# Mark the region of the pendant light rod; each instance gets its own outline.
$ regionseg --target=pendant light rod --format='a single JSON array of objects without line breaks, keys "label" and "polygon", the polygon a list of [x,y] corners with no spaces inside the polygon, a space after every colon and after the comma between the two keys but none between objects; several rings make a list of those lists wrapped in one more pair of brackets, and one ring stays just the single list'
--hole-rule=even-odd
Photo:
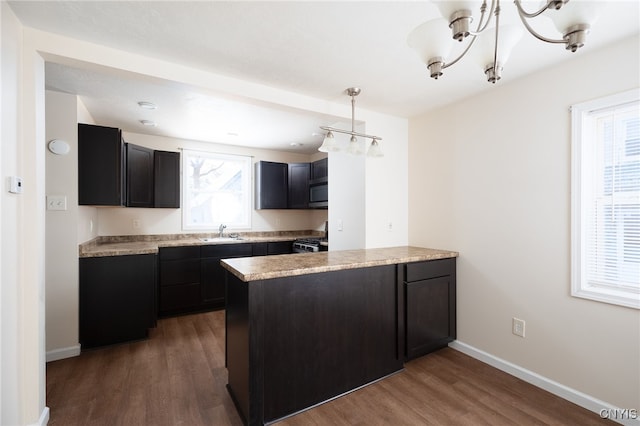
[{"label": "pendant light rod", "polygon": [[345,92],[351,97],[351,131],[336,128],[328,126],[320,126],[320,129],[333,132],[372,139],[379,141],[383,139],[378,136],[374,136],[361,133],[355,131],[355,97],[361,93],[361,89],[356,87],[346,88]]}]

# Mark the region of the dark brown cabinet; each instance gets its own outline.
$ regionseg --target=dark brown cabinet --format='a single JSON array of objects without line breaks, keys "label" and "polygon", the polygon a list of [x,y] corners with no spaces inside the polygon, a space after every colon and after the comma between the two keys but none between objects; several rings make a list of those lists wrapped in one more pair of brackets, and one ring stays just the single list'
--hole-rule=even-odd
[{"label": "dark brown cabinet", "polygon": [[80,205],[103,205],[137,207],[180,207],[180,153],[174,152],[157,151],[122,141],[121,129],[78,123],[78,184]]},{"label": "dark brown cabinet", "polygon": [[78,196],[80,205],[103,205],[120,206],[126,204],[125,151],[120,129],[108,127],[83,124],[78,124]]},{"label": "dark brown cabinet", "polygon": [[255,184],[255,209],[286,209],[288,206],[288,165],[284,163],[261,161],[256,163]]},{"label": "dark brown cabinet", "polygon": [[185,246],[179,247],[160,248],[159,253],[159,315],[164,316],[198,310],[201,303],[200,246]]},{"label": "dark brown cabinet", "polygon": [[312,182],[320,182],[328,180],[328,160],[329,159],[326,158],[313,162],[310,169],[311,174],[310,178]]},{"label": "dark brown cabinet", "polygon": [[[220,264],[220,259],[239,257],[250,257],[254,255],[254,246],[256,246],[257,252],[267,254],[271,243],[235,243],[231,244],[217,244],[198,246],[188,246],[161,248],[159,252],[160,261],[159,272],[159,315],[164,317],[179,314],[225,308],[225,271]],[[291,241],[288,245],[290,253]]]},{"label": "dark brown cabinet", "polygon": [[293,209],[305,209],[309,207],[309,189],[310,171],[311,167],[310,163],[288,163],[288,208]]},{"label": "dark brown cabinet", "polygon": [[226,364],[228,375],[228,389],[246,425],[274,424],[281,419],[329,400],[401,370],[405,361],[445,346],[456,337],[455,274],[456,258],[386,265],[290,276],[245,282],[227,271],[226,338]]},{"label": "dark brown cabinet", "polygon": [[293,244],[294,240],[289,240],[285,241],[270,242],[256,243],[253,244],[252,252],[252,256],[264,256],[268,255],[289,254],[293,252]]},{"label": "dark brown cabinet", "polygon": [[201,283],[202,303],[204,308],[212,309],[225,307],[225,289],[226,271],[220,264],[220,260],[225,258],[244,257],[250,257],[253,253],[253,249],[252,244],[226,244],[222,245],[209,245],[201,247]]},{"label": "dark brown cabinet", "polygon": [[146,338],[150,327],[155,326],[156,316],[156,254],[138,255],[80,258],[79,263],[79,330],[80,342],[83,349],[107,345]]},{"label": "dark brown cabinet", "polygon": [[[261,161],[256,163],[255,194],[255,209],[306,209],[319,206],[310,206],[310,196],[311,190],[310,185],[325,184],[324,188],[326,197],[327,169],[328,162],[326,158],[312,163],[282,163]],[[326,207],[326,200],[323,207]]]},{"label": "dark brown cabinet", "polygon": [[267,243],[267,255],[288,254],[293,253],[293,241],[279,241],[277,242],[271,242]]},{"label": "dark brown cabinet", "polygon": [[405,289],[405,328],[406,332],[405,355],[408,360],[444,347],[456,338],[456,279],[455,258],[423,262],[409,263],[404,265],[405,271],[404,285]]},{"label": "dark brown cabinet", "polygon": [[226,327],[226,362],[228,373],[228,389],[247,425],[267,424],[330,399],[402,369],[403,358],[397,349],[397,304],[396,265],[379,266],[246,282],[229,273],[227,286]]},{"label": "dark brown cabinet", "polygon": [[153,207],[154,203],[154,150],[128,143],[126,143],[126,166],[127,173],[126,177],[127,187],[127,201],[126,205],[129,207]]},{"label": "dark brown cabinet", "polygon": [[160,151],[154,151],[154,207],[159,208],[180,208],[180,153],[176,152]]}]

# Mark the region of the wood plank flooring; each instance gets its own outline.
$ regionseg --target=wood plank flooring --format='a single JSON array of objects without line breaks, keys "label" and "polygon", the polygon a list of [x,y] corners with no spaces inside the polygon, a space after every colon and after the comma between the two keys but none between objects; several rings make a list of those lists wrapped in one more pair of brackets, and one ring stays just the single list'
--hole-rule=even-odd
[{"label": "wood plank flooring", "polygon": [[[50,426],[118,426],[157,426],[242,425],[241,421],[226,390],[227,374],[224,365],[224,310],[206,313],[162,319],[147,340],[83,352],[80,356],[47,364],[47,405],[50,409]],[[278,426],[321,425],[578,425],[612,424],[595,414],[454,350],[447,348],[407,363],[404,371],[335,400],[279,422]]]}]

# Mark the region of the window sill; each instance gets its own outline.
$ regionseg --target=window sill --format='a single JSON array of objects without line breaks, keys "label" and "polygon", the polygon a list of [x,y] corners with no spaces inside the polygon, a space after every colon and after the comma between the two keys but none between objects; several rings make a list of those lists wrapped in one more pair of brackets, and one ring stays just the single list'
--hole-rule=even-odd
[{"label": "window sill", "polygon": [[591,286],[592,287],[586,288],[572,289],[571,295],[575,297],[587,299],[605,303],[617,305],[635,309],[640,309],[640,294],[628,292],[607,288],[603,288]]}]

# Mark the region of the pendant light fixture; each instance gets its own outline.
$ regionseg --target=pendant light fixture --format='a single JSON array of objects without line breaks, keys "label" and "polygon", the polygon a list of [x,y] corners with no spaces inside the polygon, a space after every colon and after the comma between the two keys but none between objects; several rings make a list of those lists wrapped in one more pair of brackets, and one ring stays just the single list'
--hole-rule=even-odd
[{"label": "pendant light fixture", "polygon": [[373,136],[361,133],[355,131],[355,97],[360,94],[361,89],[356,87],[346,88],[346,92],[351,98],[351,107],[352,111],[351,120],[351,131],[344,130],[332,127],[324,126],[319,127],[327,132],[322,144],[317,151],[326,152],[336,152],[341,150],[340,146],[335,142],[334,132],[351,135],[350,141],[346,152],[353,155],[361,155],[363,151],[358,141],[357,137],[372,139],[371,144],[367,152],[367,156],[374,157],[381,157],[383,154],[378,141],[383,139],[378,136]]},{"label": "pendant light fixture", "polygon": [[[494,83],[500,79],[503,68],[513,48],[519,40],[523,32],[519,26],[501,26],[500,21],[501,6],[499,0],[491,0],[489,7],[487,0],[483,0],[480,6],[480,18],[475,20],[471,10],[481,2],[472,1],[434,0],[443,18],[428,21],[415,28],[407,38],[408,45],[416,50],[421,59],[425,62],[432,78],[437,79],[442,76],[443,70],[455,64],[467,53],[478,37],[482,53],[483,68],[489,82]],[[599,14],[600,2],[581,0],[544,0],[538,10],[531,12],[524,11],[521,0],[514,0],[518,15],[527,31],[540,41],[565,45],[566,50],[573,52],[583,46],[592,24],[596,21]],[[539,16],[545,16],[551,18],[563,38],[553,39],[540,35],[530,25],[528,21]],[[455,59],[448,58],[453,44],[452,40],[469,42]],[[475,31],[469,27],[472,22],[478,22]],[[494,26],[488,28],[492,21]],[[451,36],[446,37],[447,31]]]}]

